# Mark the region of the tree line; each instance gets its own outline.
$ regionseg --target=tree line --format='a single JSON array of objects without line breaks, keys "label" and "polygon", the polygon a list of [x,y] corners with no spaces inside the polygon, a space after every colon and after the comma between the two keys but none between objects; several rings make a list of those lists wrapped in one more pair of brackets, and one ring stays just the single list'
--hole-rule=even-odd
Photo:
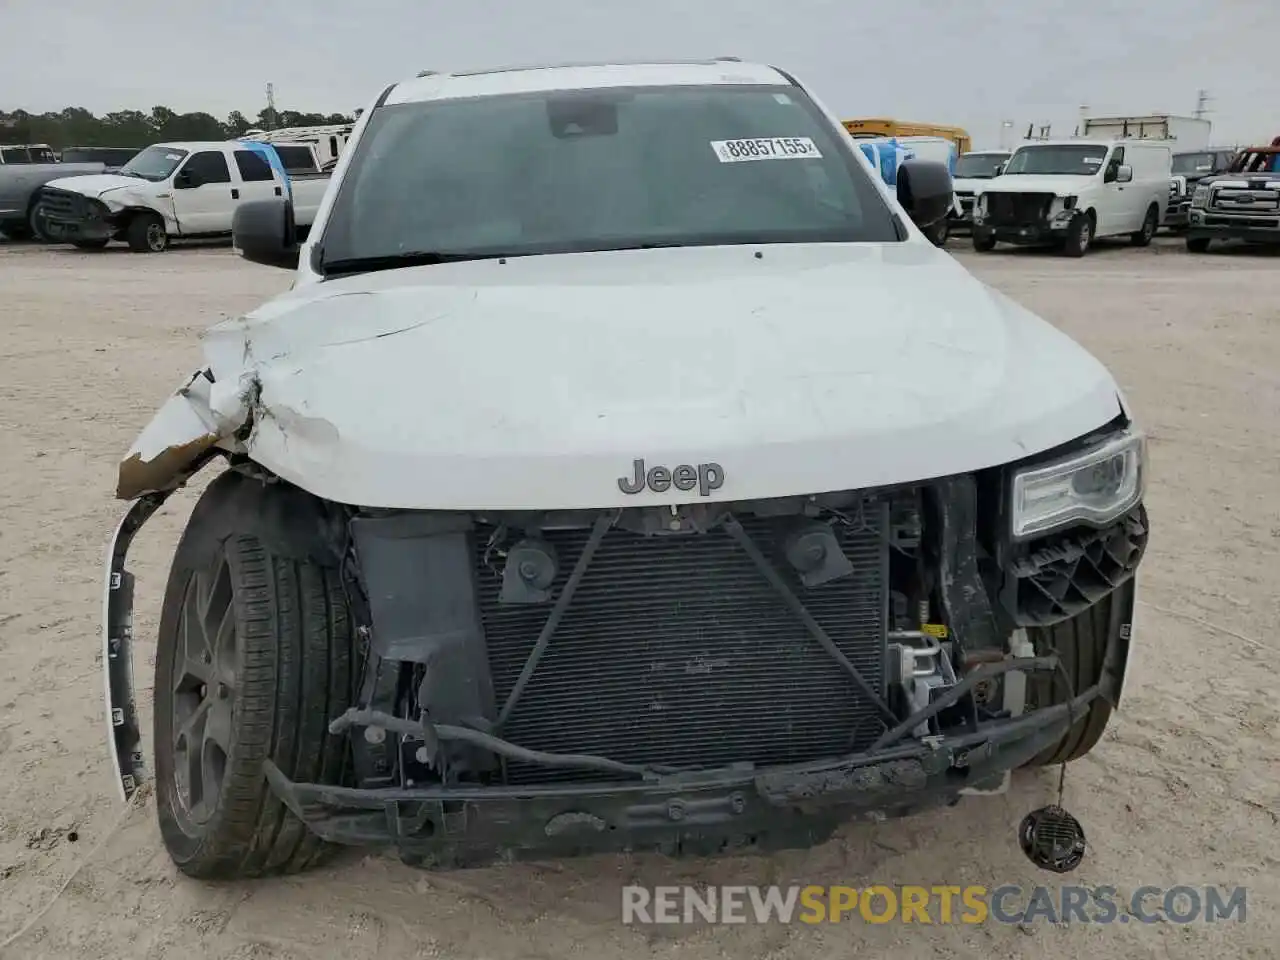
[{"label": "tree line", "polygon": [[0,111],[0,144],[47,144],[56,150],[71,146],[143,147],[155,142],[174,141],[201,141],[233,139],[251,130],[354,122],[352,116],[338,113],[324,114],[265,108],[251,119],[239,111],[232,111],[223,121],[206,112],[179,113],[165,106],[155,106],[148,112],[137,110],[115,111],[100,117],[83,108],[69,107],[57,112],[35,114],[22,110],[10,112]]}]

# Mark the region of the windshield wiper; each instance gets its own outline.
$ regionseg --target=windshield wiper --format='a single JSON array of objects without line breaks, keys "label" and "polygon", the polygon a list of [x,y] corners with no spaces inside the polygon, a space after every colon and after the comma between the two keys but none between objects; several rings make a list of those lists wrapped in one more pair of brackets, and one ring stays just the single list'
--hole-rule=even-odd
[{"label": "windshield wiper", "polygon": [[326,276],[335,274],[373,272],[407,267],[501,258],[509,255],[502,253],[454,253],[438,251],[410,251],[393,254],[322,261],[320,265],[320,272]]}]

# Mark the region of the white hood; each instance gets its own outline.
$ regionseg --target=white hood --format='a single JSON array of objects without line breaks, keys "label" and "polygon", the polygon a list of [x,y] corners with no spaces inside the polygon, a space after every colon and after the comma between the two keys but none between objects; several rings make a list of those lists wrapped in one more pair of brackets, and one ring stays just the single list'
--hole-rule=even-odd
[{"label": "white hood", "polygon": [[953,178],[953,189],[957,192],[963,192],[975,194],[983,192],[986,186],[994,181],[995,178]]},{"label": "white hood", "polygon": [[48,182],[46,186],[66,191],[74,192],[88,197],[97,198],[110,191],[122,188],[135,188],[148,185],[149,181],[134,177],[123,176],[116,174],[94,174],[62,178]]},{"label": "white hood", "polygon": [[970,276],[955,260],[927,244],[790,245],[766,247],[761,260],[750,247],[656,250],[494,260],[405,269],[318,283],[286,293],[247,317],[208,330],[204,348],[221,391],[255,382],[254,431],[245,446],[251,457],[285,478],[329,500],[369,506],[452,509],[584,508],[697,501],[699,491],[623,495],[618,483],[641,457],[648,466],[718,464],[725,480],[706,500],[774,497],[914,481],[1013,461],[1061,444],[1104,424],[1122,411],[1108,371],[1066,336]]},{"label": "white hood", "polygon": [[997,177],[987,181],[985,186],[980,189],[982,193],[1002,192],[1017,193],[1051,193],[1060,197],[1076,195],[1097,184],[1099,180],[1097,176],[1074,175],[1056,175],[1010,174]]}]

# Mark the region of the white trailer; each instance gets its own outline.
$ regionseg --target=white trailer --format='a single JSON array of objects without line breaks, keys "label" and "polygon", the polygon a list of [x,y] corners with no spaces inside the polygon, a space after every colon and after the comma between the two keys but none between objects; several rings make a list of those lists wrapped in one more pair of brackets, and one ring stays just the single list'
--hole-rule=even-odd
[{"label": "white trailer", "polygon": [[285,128],[269,131],[254,129],[245,132],[239,139],[278,144],[290,143],[310,145],[314,147],[320,170],[332,169],[353,129],[353,124],[333,124],[314,126]]},{"label": "white trailer", "polygon": [[1117,139],[1152,139],[1173,141],[1175,149],[1182,151],[1205,149],[1210,143],[1211,121],[1202,118],[1154,114],[1137,116],[1091,117],[1084,118],[1077,136],[1088,138]]}]

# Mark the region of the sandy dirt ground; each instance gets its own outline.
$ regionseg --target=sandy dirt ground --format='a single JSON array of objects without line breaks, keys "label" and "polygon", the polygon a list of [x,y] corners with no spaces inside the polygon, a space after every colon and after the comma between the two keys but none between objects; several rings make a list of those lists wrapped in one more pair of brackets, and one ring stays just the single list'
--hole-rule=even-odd
[{"label": "sandy dirt ground", "polygon": [[[1018,775],[1009,793],[888,825],[850,827],[821,848],[763,858],[671,862],[657,856],[622,856],[444,874],[411,871],[389,855],[354,852],[315,874],[270,882],[210,886],[180,878],[163,853],[150,802],[121,816],[105,744],[98,634],[102,552],[123,505],[111,499],[117,461],[155,408],[197,362],[196,331],[286,288],[288,274],[239,262],[227,249],[181,250],[144,258],[116,249],[90,254],[0,243],[0,723],[0,941],[57,900],[4,956],[28,958],[537,958],[704,958],[971,957],[1134,958],[1275,957],[1280,935],[1280,718],[1274,693],[1280,596],[1280,258],[1251,253],[1193,257],[1168,240],[1145,250],[1099,248],[1082,261],[1020,252],[978,256],[956,239],[952,251],[982,277],[1077,337],[1111,367],[1150,433],[1152,540],[1141,580],[1138,649],[1123,708],[1096,751],[1068,771],[1065,803],[1083,822],[1093,849],[1080,871],[1061,880],[1026,863],[1013,838],[1022,815],[1053,798],[1057,773]],[[1248,886],[1245,923],[870,925],[856,918],[837,926],[765,925],[623,927],[619,892],[624,883],[1011,884],[1056,886],[1067,881],[1132,891],[1140,885]],[[130,565],[139,578],[137,678],[148,689],[160,595],[169,559],[196,490],[175,496],[135,543]]]}]

